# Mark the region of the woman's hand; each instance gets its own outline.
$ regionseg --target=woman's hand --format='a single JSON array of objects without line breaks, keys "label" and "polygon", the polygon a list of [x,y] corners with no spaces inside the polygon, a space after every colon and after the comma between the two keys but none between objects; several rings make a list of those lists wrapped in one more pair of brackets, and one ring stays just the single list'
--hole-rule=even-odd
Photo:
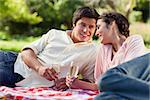
[{"label": "woman's hand", "polygon": [[68,86],[66,84],[66,78],[61,78],[56,80],[55,81],[55,86],[54,84],[53,89],[59,91],[63,91],[68,89]]},{"label": "woman's hand", "polygon": [[38,67],[37,71],[39,75],[47,79],[48,80],[52,81],[53,80],[57,80],[58,78],[58,73],[51,67],[47,67],[41,66],[39,67]]},{"label": "woman's hand", "polygon": [[76,78],[77,77],[70,77],[68,74],[66,77],[66,85],[69,87],[71,87]]}]

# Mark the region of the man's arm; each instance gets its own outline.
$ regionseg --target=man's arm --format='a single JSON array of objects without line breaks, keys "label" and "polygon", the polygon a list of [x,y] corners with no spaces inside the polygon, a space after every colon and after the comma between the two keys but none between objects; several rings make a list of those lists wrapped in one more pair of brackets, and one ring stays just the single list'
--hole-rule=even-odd
[{"label": "man's arm", "polygon": [[21,53],[22,58],[26,65],[30,68],[34,70],[40,75],[51,81],[54,80],[56,80],[58,77],[56,71],[51,67],[47,67],[42,65],[38,60],[36,55],[32,49],[28,48],[29,49],[24,49]]}]

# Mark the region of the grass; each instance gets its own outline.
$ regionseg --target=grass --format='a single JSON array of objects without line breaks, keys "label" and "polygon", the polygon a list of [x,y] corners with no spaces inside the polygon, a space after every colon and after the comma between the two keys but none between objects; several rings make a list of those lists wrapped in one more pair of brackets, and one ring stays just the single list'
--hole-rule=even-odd
[{"label": "grass", "polygon": [[19,52],[20,50],[23,46],[28,44],[28,42],[20,41],[15,40],[9,41],[4,41],[0,40],[0,50],[8,51],[12,50],[10,51],[14,51]]},{"label": "grass", "polygon": [[[22,49],[21,48],[30,43],[38,39],[39,37],[28,36],[22,35],[10,35],[4,32],[0,32],[0,50],[9,51],[14,51],[18,52]],[[142,35],[142,36],[144,40],[144,42],[146,46],[149,50],[150,52],[150,24],[139,23],[135,23],[131,25],[130,28],[130,33],[133,34],[138,34]]]},{"label": "grass", "polygon": [[21,48],[30,43],[38,39],[39,37],[28,36],[22,35],[11,35],[4,32],[0,32],[0,50],[9,51],[14,51],[18,52],[22,49]]}]

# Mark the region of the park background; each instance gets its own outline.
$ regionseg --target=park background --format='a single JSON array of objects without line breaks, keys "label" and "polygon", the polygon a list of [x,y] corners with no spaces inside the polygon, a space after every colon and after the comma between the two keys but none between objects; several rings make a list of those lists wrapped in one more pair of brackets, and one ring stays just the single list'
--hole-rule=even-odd
[{"label": "park background", "polygon": [[[41,35],[46,33],[49,30],[53,28],[62,30],[71,29],[72,25],[72,16],[74,11],[78,8],[83,6],[87,6],[94,7],[98,12],[100,15],[102,12],[111,11],[116,11],[121,13],[127,17],[130,23],[130,33],[133,34],[139,34],[143,36],[144,42],[146,46],[146,47],[150,49],[150,0],[0,0],[0,50],[10,51],[14,51],[19,52],[23,46],[28,44],[38,39]],[[95,36],[92,38],[97,41],[97,37]]]}]

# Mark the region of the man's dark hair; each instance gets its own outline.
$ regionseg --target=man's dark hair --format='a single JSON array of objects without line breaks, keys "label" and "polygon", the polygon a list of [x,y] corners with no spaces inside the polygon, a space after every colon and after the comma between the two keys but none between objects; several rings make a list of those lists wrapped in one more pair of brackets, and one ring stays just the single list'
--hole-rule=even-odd
[{"label": "man's dark hair", "polygon": [[75,26],[77,22],[77,21],[82,18],[84,17],[91,18],[95,18],[93,19],[97,20],[99,15],[95,9],[94,8],[86,7],[82,7],[78,9],[74,12],[72,21]]}]

